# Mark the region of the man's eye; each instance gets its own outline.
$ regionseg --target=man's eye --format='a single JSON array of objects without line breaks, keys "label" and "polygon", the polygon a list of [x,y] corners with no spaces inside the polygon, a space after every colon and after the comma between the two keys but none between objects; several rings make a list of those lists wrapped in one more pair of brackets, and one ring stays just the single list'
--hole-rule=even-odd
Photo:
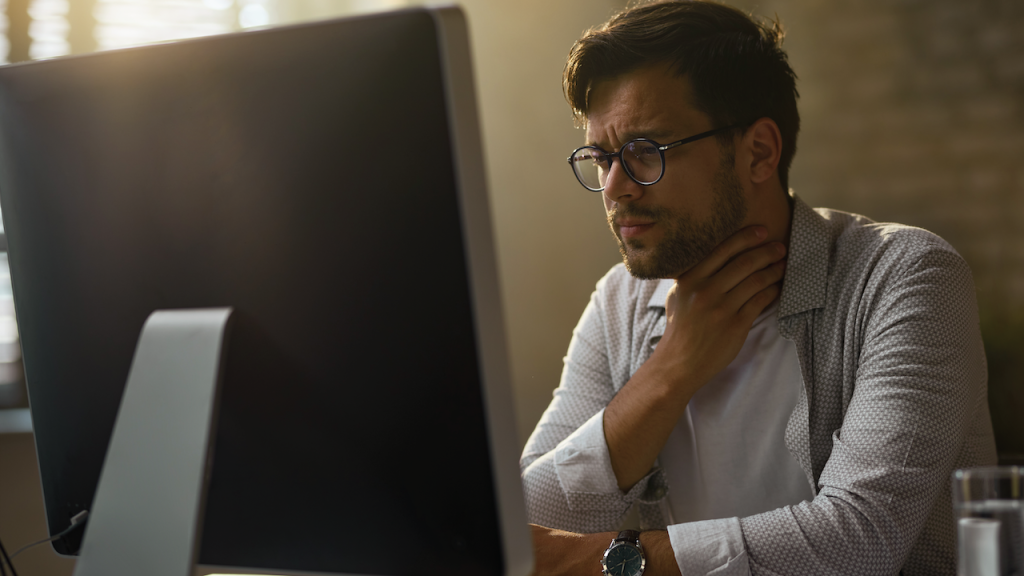
[{"label": "man's eye", "polygon": [[652,154],[657,155],[657,149],[650,144],[638,142],[635,142],[628,145],[627,149],[628,153],[638,158],[643,158]]}]

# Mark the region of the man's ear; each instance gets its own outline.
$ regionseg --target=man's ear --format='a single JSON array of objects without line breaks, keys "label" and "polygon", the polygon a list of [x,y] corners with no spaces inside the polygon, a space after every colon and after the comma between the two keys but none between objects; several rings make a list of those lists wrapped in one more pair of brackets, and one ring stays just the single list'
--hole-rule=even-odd
[{"label": "man's ear", "polygon": [[746,167],[749,171],[751,181],[756,184],[760,184],[770,179],[775,173],[780,160],[782,149],[782,142],[780,130],[775,122],[769,118],[765,117],[753,123],[746,131],[742,140],[744,148],[748,151],[750,164]]}]

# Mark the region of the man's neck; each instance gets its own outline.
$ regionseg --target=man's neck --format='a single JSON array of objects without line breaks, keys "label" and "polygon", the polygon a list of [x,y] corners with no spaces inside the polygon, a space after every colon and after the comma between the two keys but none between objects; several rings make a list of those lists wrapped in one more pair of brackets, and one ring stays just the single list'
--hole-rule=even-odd
[{"label": "man's neck", "polygon": [[794,199],[787,192],[783,191],[781,185],[775,180],[771,186],[767,185],[762,189],[756,190],[748,207],[748,220],[745,225],[761,225],[767,228],[768,233],[765,243],[776,241],[784,244],[788,250],[789,246]]}]

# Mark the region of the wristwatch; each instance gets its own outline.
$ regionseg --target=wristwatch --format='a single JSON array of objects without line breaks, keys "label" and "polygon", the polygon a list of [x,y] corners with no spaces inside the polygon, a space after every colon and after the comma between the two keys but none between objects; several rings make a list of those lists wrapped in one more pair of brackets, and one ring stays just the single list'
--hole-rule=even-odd
[{"label": "wristwatch", "polygon": [[603,568],[602,573],[606,576],[639,576],[643,574],[646,562],[644,553],[639,538],[640,532],[632,530],[627,530],[619,533],[606,550],[602,558],[601,563]]}]

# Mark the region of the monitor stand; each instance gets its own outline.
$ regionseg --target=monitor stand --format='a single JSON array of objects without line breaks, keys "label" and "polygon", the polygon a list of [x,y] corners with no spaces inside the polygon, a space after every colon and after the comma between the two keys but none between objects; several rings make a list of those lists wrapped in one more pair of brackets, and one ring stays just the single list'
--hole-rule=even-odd
[{"label": "monitor stand", "polygon": [[215,427],[225,338],[231,308],[155,311],[148,318],[140,335],[75,568],[74,576],[189,576],[196,561],[200,526]]}]

